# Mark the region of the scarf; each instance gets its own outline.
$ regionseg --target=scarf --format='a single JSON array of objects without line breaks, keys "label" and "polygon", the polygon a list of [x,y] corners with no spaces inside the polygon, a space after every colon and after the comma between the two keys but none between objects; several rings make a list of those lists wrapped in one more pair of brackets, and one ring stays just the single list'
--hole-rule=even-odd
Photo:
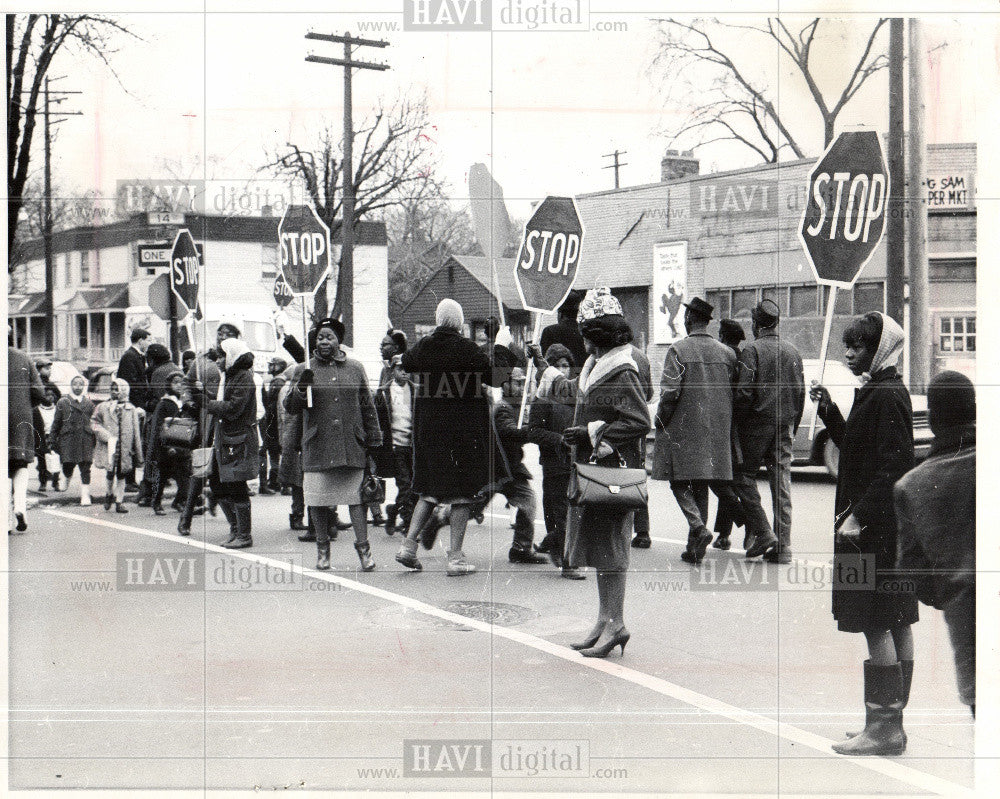
[{"label": "scarf", "polygon": [[614,370],[622,366],[627,366],[638,374],[638,367],[631,355],[632,344],[625,344],[610,350],[599,358],[591,356],[587,359],[580,376],[579,387],[582,394],[586,395],[589,390]]},{"label": "scarf", "polygon": [[883,325],[880,340],[871,365],[868,371],[864,372],[861,376],[862,383],[868,383],[873,375],[886,368],[896,365],[902,352],[904,340],[904,331],[895,320],[882,313],[878,313],[882,318]]}]

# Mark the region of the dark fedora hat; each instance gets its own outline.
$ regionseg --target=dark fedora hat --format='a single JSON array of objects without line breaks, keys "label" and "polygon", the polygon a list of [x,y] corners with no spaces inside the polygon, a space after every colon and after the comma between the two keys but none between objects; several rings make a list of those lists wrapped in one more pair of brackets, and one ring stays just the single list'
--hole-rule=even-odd
[{"label": "dark fedora hat", "polygon": [[768,299],[764,299],[752,310],[751,317],[756,324],[763,328],[769,328],[774,326],[779,322],[780,316],[780,307],[772,300]]},{"label": "dark fedora hat", "polygon": [[707,320],[711,320],[714,309],[714,306],[699,297],[695,297],[689,302],[681,303],[691,311]]}]

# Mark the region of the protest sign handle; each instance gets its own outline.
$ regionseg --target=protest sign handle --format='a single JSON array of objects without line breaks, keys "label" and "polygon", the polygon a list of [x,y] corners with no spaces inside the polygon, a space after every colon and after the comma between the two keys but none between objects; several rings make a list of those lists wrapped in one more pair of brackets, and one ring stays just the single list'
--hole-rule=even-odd
[{"label": "protest sign handle", "polygon": [[[837,291],[837,285],[831,285],[828,299],[828,303],[821,346],[819,371],[818,378],[815,382],[821,384],[823,382],[833,316],[836,301]],[[818,415],[818,404],[811,420],[808,440],[812,442],[815,437],[816,423]]]},{"label": "protest sign handle", "polygon": [[503,303],[499,288],[499,282],[497,276],[496,261],[494,260],[491,264],[491,274],[496,300],[498,305],[500,322],[502,326],[506,326],[505,316]]},{"label": "protest sign handle", "polygon": [[[522,396],[517,427],[521,429],[523,425],[528,397],[534,372],[534,364],[533,359],[529,358],[527,368],[525,383]],[[541,327],[541,313],[534,313],[534,323],[531,341],[532,344],[536,344],[540,341]]]},{"label": "protest sign handle", "polygon": [[[302,309],[303,339],[303,343],[305,351],[306,359],[305,363],[307,368],[309,368],[310,353],[309,352],[309,343],[307,317],[306,302],[306,298],[303,294],[301,297]],[[306,402],[307,408],[312,408],[312,386],[308,385],[306,391]]]}]

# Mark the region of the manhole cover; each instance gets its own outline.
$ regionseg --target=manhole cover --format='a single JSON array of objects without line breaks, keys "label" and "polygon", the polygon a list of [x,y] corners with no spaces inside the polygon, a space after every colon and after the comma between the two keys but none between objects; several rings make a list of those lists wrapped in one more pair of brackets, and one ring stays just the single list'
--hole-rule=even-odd
[{"label": "manhole cover", "polygon": [[539,617],[539,613],[528,608],[510,604],[482,601],[454,601],[448,603],[444,609],[455,614],[500,626],[514,626]]}]

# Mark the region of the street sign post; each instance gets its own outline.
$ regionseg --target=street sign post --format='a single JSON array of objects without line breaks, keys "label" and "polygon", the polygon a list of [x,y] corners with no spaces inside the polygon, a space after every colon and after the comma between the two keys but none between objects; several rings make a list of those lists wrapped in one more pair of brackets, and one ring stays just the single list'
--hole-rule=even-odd
[{"label": "street sign post", "polygon": [[200,285],[200,257],[189,229],[183,228],[176,235],[170,254],[169,279],[171,292],[170,297],[170,317],[171,351],[175,361],[178,360],[176,326],[178,311],[178,302],[182,306],[185,323],[188,327],[188,341],[193,341],[190,325],[190,315],[197,310]]},{"label": "street sign post", "polygon": [[[584,233],[584,227],[574,198],[549,196],[537,208],[525,225],[524,233],[514,269],[515,282],[524,308],[535,313],[531,343],[537,343],[540,336],[541,314],[553,314],[565,300],[574,285],[577,276]],[[522,427],[529,388],[533,374],[533,362],[529,361],[525,387],[519,414],[518,427]]]},{"label": "street sign post", "polygon": [[[306,298],[313,296],[332,271],[330,228],[321,220],[313,207],[304,205],[291,205],[286,208],[278,227],[280,260],[280,276],[289,287],[292,295],[300,298],[302,307],[303,333],[307,364],[309,359],[308,324],[307,319]],[[307,390],[307,406],[312,408],[312,394],[310,386]]]},{"label": "street sign post", "polygon": [[[884,233],[890,180],[878,132],[871,130],[855,130],[841,133],[827,149],[810,173],[804,210],[799,235],[818,284],[830,286],[822,341],[820,370],[818,382],[822,383],[838,288],[851,288],[872,256]],[[813,415],[809,438],[814,439],[816,414]]]}]

